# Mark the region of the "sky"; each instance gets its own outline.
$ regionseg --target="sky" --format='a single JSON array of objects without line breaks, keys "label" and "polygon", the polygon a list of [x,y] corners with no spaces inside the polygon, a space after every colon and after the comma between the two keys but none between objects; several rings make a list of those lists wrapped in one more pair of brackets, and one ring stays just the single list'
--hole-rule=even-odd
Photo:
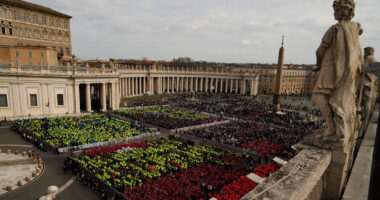
[{"label": "sky", "polygon": [[[140,59],[145,57],[152,60],[170,60],[177,57],[188,57],[198,61],[246,63],[277,63],[278,51],[281,44],[281,36],[285,34],[285,63],[300,64],[315,64],[315,52],[324,34],[330,26],[336,23],[334,19],[332,5],[333,0],[27,0],[45,6],[72,16],[71,27],[73,54],[82,59],[107,59],[111,58],[134,59]],[[356,15],[353,21],[361,22],[364,32],[360,39],[362,47],[371,46],[380,51],[380,0],[356,0]]]}]

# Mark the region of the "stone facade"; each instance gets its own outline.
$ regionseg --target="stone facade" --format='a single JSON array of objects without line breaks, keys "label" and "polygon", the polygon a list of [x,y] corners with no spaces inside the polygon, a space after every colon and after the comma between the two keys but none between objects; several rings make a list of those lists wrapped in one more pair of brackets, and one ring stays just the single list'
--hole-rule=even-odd
[{"label": "stone facade", "polygon": [[[60,64],[66,61],[70,61],[72,58],[70,22],[71,17],[53,10],[49,8],[27,2],[11,0],[5,0],[0,2],[0,18],[1,22],[0,39],[0,45],[5,46],[28,46],[49,47],[57,53],[57,57]],[[30,64],[30,61],[19,58],[18,60],[23,64]],[[42,61],[35,61],[35,65]]]}]

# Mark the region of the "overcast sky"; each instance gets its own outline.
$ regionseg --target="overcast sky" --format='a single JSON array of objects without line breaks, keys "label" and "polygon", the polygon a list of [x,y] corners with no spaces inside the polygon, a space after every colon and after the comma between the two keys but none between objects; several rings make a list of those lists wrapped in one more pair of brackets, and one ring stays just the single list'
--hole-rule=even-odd
[{"label": "overcast sky", "polygon": [[[29,0],[32,2],[46,6],[72,16],[71,25],[73,53],[83,59],[105,59],[112,58],[139,59],[143,57],[155,60],[170,60],[175,57],[190,57],[195,60],[244,63],[249,62],[276,63],[282,35],[285,34],[285,62],[297,64],[315,64],[315,52],[323,35],[329,27],[335,23],[333,15],[332,0]],[[380,53],[380,0],[356,0],[356,16],[353,21],[361,22],[364,32],[360,39],[363,48],[367,46],[372,46]]]}]

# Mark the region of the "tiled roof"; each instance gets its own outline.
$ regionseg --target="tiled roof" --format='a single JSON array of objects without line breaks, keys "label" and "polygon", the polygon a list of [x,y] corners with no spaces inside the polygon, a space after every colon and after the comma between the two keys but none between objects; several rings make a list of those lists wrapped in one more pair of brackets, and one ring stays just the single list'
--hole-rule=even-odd
[{"label": "tiled roof", "polygon": [[68,18],[73,18],[70,16],[54,10],[50,8],[46,7],[36,4],[20,0],[0,0],[0,3],[2,3],[15,6],[33,10],[46,13],[49,14],[58,16]]}]

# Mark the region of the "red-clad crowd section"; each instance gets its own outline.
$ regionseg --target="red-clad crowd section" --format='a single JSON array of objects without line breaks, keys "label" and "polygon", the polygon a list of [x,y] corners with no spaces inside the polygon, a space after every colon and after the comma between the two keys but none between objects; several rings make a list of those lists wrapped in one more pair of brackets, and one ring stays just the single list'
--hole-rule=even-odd
[{"label": "red-clad crowd section", "polygon": [[87,150],[83,151],[85,153],[83,154],[94,156],[105,153],[112,153],[118,150],[120,150],[124,148],[142,148],[146,149],[148,146],[144,141],[142,142],[127,143],[121,144],[117,144],[113,146],[108,146],[99,148],[95,148],[91,150]]}]

